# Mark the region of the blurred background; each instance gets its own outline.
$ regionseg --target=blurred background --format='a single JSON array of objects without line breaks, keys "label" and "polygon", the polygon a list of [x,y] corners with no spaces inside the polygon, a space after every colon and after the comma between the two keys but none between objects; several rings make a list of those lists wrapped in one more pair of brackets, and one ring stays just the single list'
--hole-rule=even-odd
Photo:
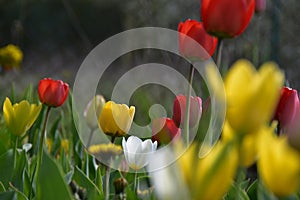
[{"label": "blurred background", "polygon": [[[177,30],[178,23],[189,18],[200,20],[200,0],[179,0],[175,1],[163,0],[131,0],[127,1],[105,0],[0,0],[0,48],[11,43],[19,46],[25,55],[20,69],[0,73],[0,84],[1,102],[8,93],[13,83],[17,92],[22,92],[30,82],[35,86],[41,78],[50,77],[63,80],[72,86],[77,71],[85,57],[97,45],[109,37],[126,30],[147,26],[163,27]],[[290,86],[299,90],[300,82],[300,41],[299,37],[300,31],[300,0],[267,0],[267,8],[264,12],[254,15],[250,24],[244,33],[237,38],[225,40],[223,52],[223,72],[238,58],[248,58],[257,66],[268,60],[275,60],[285,72]],[[149,52],[139,52],[133,57],[117,62],[110,72],[110,80],[114,79],[118,72],[131,67],[151,60],[148,55],[146,61],[140,62]],[[179,66],[178,62],[173,64]],[[156,53],[151,53],[155,57]],[[109,87],[109,81],[106,86]]]}]

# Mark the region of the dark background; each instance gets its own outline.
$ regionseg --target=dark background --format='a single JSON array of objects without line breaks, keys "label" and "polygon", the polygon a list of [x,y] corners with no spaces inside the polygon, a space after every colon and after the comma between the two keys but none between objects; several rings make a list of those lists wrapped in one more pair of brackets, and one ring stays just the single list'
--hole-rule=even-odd
[{"label": "dark background", "polygon": [[[94,47],[104,40],[122,31],[145,26],[163,27],[177,30],[178,23],[189,18],[200,20],[200,1],[190,0],[180,0],[176,1],[160,0],[119,1],[115,0],[106,1],[94,0],[0,0],[0,47],[12,43],[20,46],[24,54],[24,58],[21,70],[14,70],[0,75],[0,85],[1,99],[3,99],[14,83],[17,91],[21,92],[31,82],[35,87],[39,79],[46,77],[62,79],[72,86],[77,70],[85,57]],[[300,41],[299,37],[300,29],[299,15],[300,5],[299,0],[267,0],[267,11],[254,15],[249,26],[243,34],[237,38],[225,40],[223,52],[223,70],[227,69],[237,58],[248,58],[258,67],[263,61],[274,60],[284,70],[290,86],[299,90],[300,84],[300,74],[299,70],[300,62]],[[145,58],[140,52],[134,62],[141,63],[137,60]],[[112,79],[119,69],[116,66],[111,72]]]}]

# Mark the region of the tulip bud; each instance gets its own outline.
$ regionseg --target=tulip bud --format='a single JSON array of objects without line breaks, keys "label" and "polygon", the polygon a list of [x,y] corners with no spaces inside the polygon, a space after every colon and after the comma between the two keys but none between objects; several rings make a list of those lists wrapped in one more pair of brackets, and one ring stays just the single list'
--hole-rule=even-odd
[{"label": "tulip bud", "polygon": [[251,19],[254,12],[255,0],[202,0],[201,13],[204,27],[208,33],[215,36],[219,38],[231,38],[239,35],[245,30],[249,23]]},{"label": "tulip bud", "polygon": [[266,0],[256,0],[255,3],[255,12],[258,13],[265,11],[266,7]]},{"label": "tulip bud", "polygon": [[279,124],[282,129],[287,129],[289,125],[291,125],[296,115],[298,106],[299,104],[299,100],[298,95],[296,90],[287,87],[283,87],[281,91],[281,94],[279,103],[278,103],[274,118],[276,120],[278,120]]},{"label": "tulip bud", "polygon": [[118,194],[124,193],[124,191],[126,187],[128,184],[128,183],[126,179],[121,177],[122,178],[115,179],[114,182],[115,193]]},{"label": "tulip bud", "polygon": [[[191,20],[189,19],[184,22],[179,23],[178,28],[178,32],[180,32],[179,37],[179,45],[180,53],[184,56],[193,60],[194,59],[198,59],[205,60],[209,58],[212,56],[217,46],[217,42],[218,42],[217,38],[214,37],[208,34],[205,30],[202,23],[195,20]],[[200,44],[202,48],[198,48],[200,47],[196,43],[197,42]],[[196,42],[193,41],[193,38]]]},{"label": "tulip bud", "polygon": [[101,112],[104,106],[105,102],[105,100],[103,96],[101,95],[96,95],[87,105],[85,109],[83,114],[86,120],[87,124],[90,128],[92,130],[96,129],[98,126],[98,120],[97,120],[100,115]]},{"label": "tulip bud", "polygon": [[40,80],[38,88],[38,92],[40,101],[44,104],[51,107],[58,107],[62,105],[65,101],[68,95],[69,87],[69,85],[60,80],[54,80],[50,78],[46,78],[42,80]]},{"label": "tulip bud", "polygon": [[[177,127],[183,126],[186,109],[186,96],[182,95],[178,95],[174,101],[173,110],[173,116],[172,118]],[[189,123],[189,127],[192,128],[198,125],[202,112],[202,101],[200,97],[192,97],[191,95],[190,100],[190,104]]]},{"label": "tulip bud", "polygon": [[154,119],[152,123],[152,139],[153,141],[157,141],[159,145],[163,144],[167,144],[171,142],[173,142],[180,138],[181,134],[181,132],[180,128],[178,128],[172,119],[166,118],[157,118],[159,119]]}]

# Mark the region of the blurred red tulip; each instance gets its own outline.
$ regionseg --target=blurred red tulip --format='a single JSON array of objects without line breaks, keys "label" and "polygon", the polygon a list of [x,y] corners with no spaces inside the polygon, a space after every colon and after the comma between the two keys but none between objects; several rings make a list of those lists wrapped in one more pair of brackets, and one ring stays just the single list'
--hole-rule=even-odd
[{"label": "blurred red tulip", "polygon": [[[179,45],[180,53],[184,56],[188,58],[195,59],[200,59],[204,60],[209,59],[211,55],[212,56],[215,51],[216,47],[217,47],[218,39],[208,34],[205,30],[202,22],[199,22],[195,20],[191,20],[189,19],[184,22],[179,23],[178,28],[178,32],[180,32],[179,37]],[[202,48],[198,48],[200,47],[191,39],[193,39],[200,44]]]},{"label": "blurred red tulip", "polygon": [[220,38],[231,38],[239,35],[245,30],[249,23],[254,12],[255,4],[255,0],[202,0],[201,13],[204,26],[207,32],[211,34]]},{"label": "blurred red tulip", "polygon": [[266,7],[266,0],[256,0],[255,3],[255,12],[258,13],[265,11]]},{"label": "blurred red tulip", "polygon": [[300,104],[298,101],[298,105],[297,107],[295,116],[292,122],[291,123],[288,127],[286,132],[288,139],[288,140],[291,145],[292,146],[300,151]]},{"label": "blurred red tulip", "polygon": [[40,80],[39,84],[38,89],[39,98],[42,103],[47,105],[51,107],[57,107],[62,105],[65,101],[68,95],[69,87],[69,85],[60,80],[54,80],[50,78],[46,78],[41,80]]},{"label": "blurred red tulip", "polygon": [[[172,118],[177,127],[183,126],[186,109],[186,96],[182,95],[178,95],[175,99],[174,101],[173,110],[173,116]],[[202,112],[202,101],[200,97],[192,97],[191,95],[190,100],[190,106],[189,123],[189,127],[194,127],[197,125],[198,125]]]},{"label": "blurred red tulip", "polygon": [[177,127],[172,119],[168,118],[157,118],[159,119],[154,119],[152,123],[152,141],[157,141],[159,145],[163,144],[167,144],[171,142],[176,141],[181,136],[181,132],[180,128]]},{"label": "blurred red tulip", "polygon": [[287,87],[283,87],[281,91],[281,96],[278,104],[277,107],[274,118],[276,121],[277,119],[279,123],[281,128],[286,129],[293,121],[296,115],[299,102],[299,100],[298,95],[296,90]]}]

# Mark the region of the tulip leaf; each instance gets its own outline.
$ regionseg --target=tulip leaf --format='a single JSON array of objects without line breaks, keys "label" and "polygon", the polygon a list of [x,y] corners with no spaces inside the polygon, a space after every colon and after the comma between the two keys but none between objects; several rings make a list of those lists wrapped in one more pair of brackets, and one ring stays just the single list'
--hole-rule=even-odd
[{"label": "tulip leaf", "polygon": [[41,167],[37,186],[37,195],[36,199],[41,199],[45,200],[49,199],[57,199],[58,196],[59,198],[60,199],[72,199],[72,196],[68,187],[63,177],[61,168],[58,165],[47,153],[44,153],[44,154]]},{"label": "tulip leaf", "polygon": [[6,190],[2,182],[0,180],[0,193],[3,192],[7,191]]},{"label": "tulip leaf", "polygon": [[245,190],[240,187],[239,188],[236,184],[232,184],[232,185],[229,191],[225,197],[224,199],[227,200],[235,199],[246,200],[250,200],[250,199]]},{"label": "tulip leaf", "polygon": [[11,149],[7,151],[7,152],[0,156],[0,179],[5,188],[8,188],[9,183],[11,180],[13,173],[13,161],[14,163],[13,150]]},{"label": "tulip leaf", "polygon": [[10,191],[6,192],[0,193],[0,199],[3,200],[28,200],[24,194],[20,192],[16,191]]},{"label": "tulip leaf", "polygon": [[97,187],[82,171],[76,166],[74,171],[74,175],[73,178],[76,183],[81,187],[85,188],[87,193],[87,198],[90,199],[102,199],[104,198],[103,193],[101,193],[99,189]]}]

